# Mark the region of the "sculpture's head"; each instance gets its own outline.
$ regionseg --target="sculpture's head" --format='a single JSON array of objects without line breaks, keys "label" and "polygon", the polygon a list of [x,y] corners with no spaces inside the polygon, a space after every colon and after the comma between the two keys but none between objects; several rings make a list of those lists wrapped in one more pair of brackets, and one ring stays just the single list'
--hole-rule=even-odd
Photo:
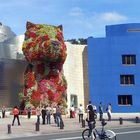
[{"label": "sculpture's head", "polygon": [[63,64],[66,58],[66,47],[64,41],[62,29],[62,26],[55,26],[43,24],[35,24],[28,22],[27,23],[26,27],[27,29],[25,33],[25,39],[22,48],[24,54],[28,62],[32,63],[33,62],[39,61],[51,62],[61,63]]}]

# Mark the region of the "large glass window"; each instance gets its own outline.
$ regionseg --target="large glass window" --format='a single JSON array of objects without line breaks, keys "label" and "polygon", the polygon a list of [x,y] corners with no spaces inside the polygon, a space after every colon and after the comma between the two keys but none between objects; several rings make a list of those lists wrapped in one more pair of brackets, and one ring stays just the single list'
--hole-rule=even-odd
[{"label": "large glass window", "polygon": [[132,105],[132,95],[118,95],[118,105]]},{"label": "large glass window", "polygon": [[120,84],[125,85],[134,85],[135,84],[134,75],[120,75]]},{"label": "large glass window", "polygon": [[73,104],[74,107],[78,107],[77,104],[77,95],[71,95],[70,98],[71,98],[70,103],[72,107]]},{"label": "large glass window", "polygon": [[135,65],[136,63],[136,55],[122,55],[122,64],[127,65]]}]

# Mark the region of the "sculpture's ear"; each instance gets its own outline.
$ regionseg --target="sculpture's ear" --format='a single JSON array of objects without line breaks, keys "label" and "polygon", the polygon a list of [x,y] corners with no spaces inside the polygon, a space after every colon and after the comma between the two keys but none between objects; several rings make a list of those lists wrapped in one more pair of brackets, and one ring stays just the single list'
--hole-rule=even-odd
[{"label": "sculpture's ear", "polygon": [[26,24],[26,29],[28,30],[36,25],[30,22],[28,20]]},{"label": "sculpture's ear", "polygon": [[63,31],[63,27],[64,26],[60,25],[57,27],[62,31]]}]

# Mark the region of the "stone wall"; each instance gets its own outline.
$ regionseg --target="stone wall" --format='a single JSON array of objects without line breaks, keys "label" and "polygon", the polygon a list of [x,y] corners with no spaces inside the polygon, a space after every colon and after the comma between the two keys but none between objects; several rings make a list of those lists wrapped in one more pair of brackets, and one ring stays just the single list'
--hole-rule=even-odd
[{"label": "stone wall", "polygon": [[66,77],[68,85],[67,92],[68,96],[68,110],[72,104],[71,99],[71,95],[76,95],[77,97],[77,106],[74,107],[79,107],[79,104],[81,104],[85,107],[89,99],[88,86],[88,80],[87,63],[87,49],[85,45],[75,45],[68,42],[66,42],[67,50],[67,56],[66,60],[64,64],[64,74]]}]

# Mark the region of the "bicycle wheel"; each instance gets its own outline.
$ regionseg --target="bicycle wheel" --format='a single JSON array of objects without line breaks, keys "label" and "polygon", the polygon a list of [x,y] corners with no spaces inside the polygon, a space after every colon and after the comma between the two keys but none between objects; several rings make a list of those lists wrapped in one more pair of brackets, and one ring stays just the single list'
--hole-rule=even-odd
[{"label": "bicycle wheel", "polygon": [[114,132],[111,130],[105,130],[105,134],[106,138],[112,139],[115,138],[116,140],[116,136],[115,132]]},{"label": "bicycle wheel", "polygon": [[89,129],[85,129],[82,133],[82,136],[83,140],[91,140],[91,137],[89,135]]}]

